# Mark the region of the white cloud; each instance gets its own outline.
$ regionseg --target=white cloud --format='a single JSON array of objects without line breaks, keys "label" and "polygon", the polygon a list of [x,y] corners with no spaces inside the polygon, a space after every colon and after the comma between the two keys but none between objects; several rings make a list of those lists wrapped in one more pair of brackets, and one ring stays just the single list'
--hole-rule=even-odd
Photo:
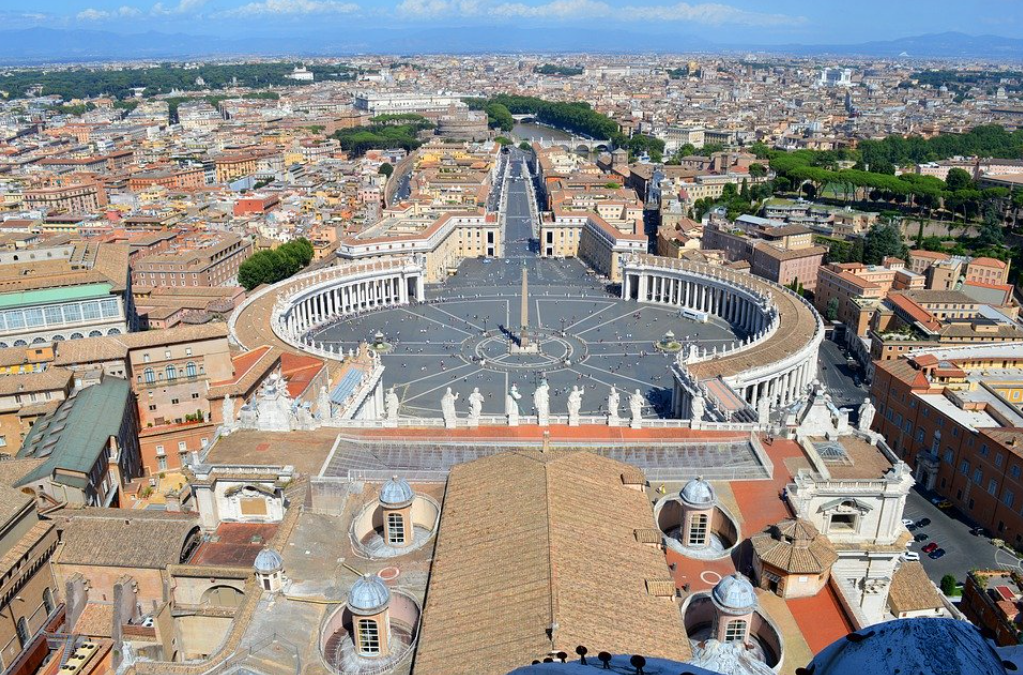
[{"label": "white cloud", "polygon": [[151,9],[151,14],[164,16],[168,15],[189,13],[202,8],[206,4],[207,0],[180,0],[177,4],[170,7],[165,7],[162,2],[157,2]]},{"label": "white cloud", "polygon": [[479,0],[404,0],[396,7],[399,13],[408,16],[423,18],[429,18],[449,16],[474,16],[483,12],[483,3]]},{"label": "white cloud", "polygon": [[138,16],[142,14],[141,10],[134,7],[126,6],[122,6],[113,10],[98,10],[93,8],[89,8],[80,12],[76,15],[78,20],[87,21],[102,21],[121,18],[130,18]]},{"label": "white cloud", "polygon": [[760,26],[803,23],[803,18],[777,14],[746,11],[729,5],[718,3],[689,4],[685,2],[662,5],[621,5],[600,0],[551,0],[537,4],[518,2],[475,0],[403,0],[397,7],[399,13],[408,16],[422,18],[460,17],[485,15],[501,18],[528,18],[562,20],[604,19],[626,21],[690,22],[711,25],[755,25]]},{"label": "white cloud", "polygon": [[215,16],[224,17],[248,17],[274,15],[280,16],[291,15],[332,14],[349,14],[357,12],[361,9],[357,4],[335,0],[263,0],[256,2],[251,2],[233,9],[220,12]]}]

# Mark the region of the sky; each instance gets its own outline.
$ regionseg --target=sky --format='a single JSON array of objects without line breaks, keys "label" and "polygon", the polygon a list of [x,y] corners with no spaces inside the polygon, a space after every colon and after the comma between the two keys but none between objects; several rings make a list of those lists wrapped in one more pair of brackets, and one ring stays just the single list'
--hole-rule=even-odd
[{"label": "sky", "polygon": [[122,33],[153,31],[220,35],[225,37],[270,36],[275,31],[297,36],[308,30],[326,31],[403,26],[471,27],[476,26],[614,27],[637,32],[651,31],[703,38],[714,43],[787,44],[853,43],[948,31],[1023,37],[1023,0],[737,0],[678,2],[670,0],[58,0],[0,0],[0,28],[12,29],[34,27],[102,29]]}]

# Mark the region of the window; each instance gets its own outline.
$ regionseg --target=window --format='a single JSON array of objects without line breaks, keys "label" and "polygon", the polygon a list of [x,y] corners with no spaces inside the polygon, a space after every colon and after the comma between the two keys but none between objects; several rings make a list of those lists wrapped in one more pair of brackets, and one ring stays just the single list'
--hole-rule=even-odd
[{"label": "window", "polygon": [[180,402],[179,399],[175,398],[172,398],[171,401],[172,405],[176,405]]},{"label": "window", "polygon": [[978,467],[974,469],[973,476],[973,482],[979,485],[982,484],[983,475],[982,468]]},{"label": "window", "polygon": [[198,392],[194,392],[191,394],[191,398],[194,399],[199,399],[200,396]]},{"label": "window", "polygon": [[173,365],[169,365],[165,367],[166,379],[171,380],[176,379],[177,375],[176,367]]},{"label": "window", "polygon": [[192,378],[196,377],[197,373],[196,366],[194,362],[188,362],[186,366],[186,373],[187,377]]},{"label": "window", "polygon": [[358,642],[359,652],[364,655],[376,655],[380,653],[379,627],[376,621],[371,619],[359,619],[358,624]]},{"label": "window", "polygon": [[153,369],[147,367],[144,371],[144,379],[147,384],[151,384],[155,382],[155,375]]},{"label": "window", "polygon": [[167,460],[166,456],[158,456],[158,469],[161,471],[165,471],[167,468]]},{"label": "window", "polygon": [[916,438],[916,442],[920,444],[924,443],[925,431],[922,427],[917,429]]},{"label": "window", "polygon": [[704,546],[707,542],[707,528],[708,516],[705,514],[695,514],[691,521],[689,532],[688,544],[692,546]]},{"label": "window", "polygon": [[985,457],[987,456],[989,451],[987,444],[982,442],[980,450],[980,455]]},{"label": "window", "polygon": [[390,545],[405,545],[405,539],[404,520],[402,514],[396,513],[389,513],[387,521],[387,540]]},{"label": "window", "polygon": [[994,479],[990,479],[988,485],[988,492],[993,495],[996,494],[997,488],[997,481]]},{"label": "window", "polygon": [[1010,468],[1010,473],[1011,477],[1015,479],[1019,479],[1021,474],[1021,470],[1019,464],[1013,464]]},{"label": "window", "polygon": [[179,452],[187,450],[187,445],[186,441],[179,441],[178,444],[178,448]]},{"label": "window", "polygon": [[157,406],[154,404],[152,404],[148,406],[149,411],[155,411],[157,410]]},{"label": "window", "polygon": [[24,617],[18,620],[16,627],[18,637],[23,649],[27,645],[30,635],[26,618]]},{"label": "window", "polygon": [[1006,490],[1003,494],[1002,500],[1004,504],[1008,507],[1012,507],[1014,502],[1014,493],[1010,490]]},{"label": "window", "polygon": [[736,642],[744,642],[746,637],[747,621],[739,619],[741,620],[736,620],[730,621],[726,627],[725,638],[725,643]]},{"label": "window", "polygon": [[1004,457],[1003,453],[999,452],[995,454],[995,463],[996,467],[1001,467],[1004,461]]},{"label": "window", "polygon": [[960,470],[961,474],[965,476],[969,474],[969,470],[970,466],[969,462],[963,459],[960,465]]},{"label": "window", "polygon": [[954,458],[952,449],[947,447],[944,457],[944,461],[949,464],[952,464]]}]

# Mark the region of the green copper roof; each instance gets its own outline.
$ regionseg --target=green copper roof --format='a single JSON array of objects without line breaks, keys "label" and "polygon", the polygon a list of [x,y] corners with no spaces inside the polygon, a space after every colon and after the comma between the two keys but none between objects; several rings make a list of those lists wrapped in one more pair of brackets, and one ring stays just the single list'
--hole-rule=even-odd
[{"label": "green copper roof", "polygon": [[111,285],[102,283],[74,286],[51,288],[46,289],[0,294],[0,309],[5,309],[30,305],[37,305],[110,296]]},{"label": "green copper roof", "polygon": [[19,486],[51,474],[56,468],[85,473],[90,472],[107,445],[109,437],[118,435],[126,406],[130,404],[130,388],[126,379],[106,378],[102,383],[85,388],[63,403],[52,413],[38,420],[27,435],[18,456],[47,459],[45,463],[21,479]]}]

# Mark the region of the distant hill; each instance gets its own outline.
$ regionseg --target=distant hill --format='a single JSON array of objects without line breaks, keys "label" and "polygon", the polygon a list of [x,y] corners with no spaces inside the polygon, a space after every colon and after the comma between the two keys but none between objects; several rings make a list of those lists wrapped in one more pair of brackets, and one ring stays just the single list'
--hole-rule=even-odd
[{"label": "distant hill", "polygon": [[855,44],[809,45],[802,44],[768,45],[713,43],[702,37],[680,33],[643,33],[607,28],[542,27],[536,28],[509,26],[427,27],[354,29],[349,32],[312,32],[300,36],[248,37],[244,39],[155,32],[124,34],[98,30],[73,30],[42,28],[0,31],[0,63],[19,64],[134,59],[173,59],[216,56],[341,55],[364,53],[420,54],[439,53],[507,53],[570,52],[619,53],[764,52],[800,55],[826,54],[894,57],[904,53],[911,57],[934,58],[985,58],[1011,60],[1023,59],[1023,39],[989,36],[974,36],[953,32]]}]

